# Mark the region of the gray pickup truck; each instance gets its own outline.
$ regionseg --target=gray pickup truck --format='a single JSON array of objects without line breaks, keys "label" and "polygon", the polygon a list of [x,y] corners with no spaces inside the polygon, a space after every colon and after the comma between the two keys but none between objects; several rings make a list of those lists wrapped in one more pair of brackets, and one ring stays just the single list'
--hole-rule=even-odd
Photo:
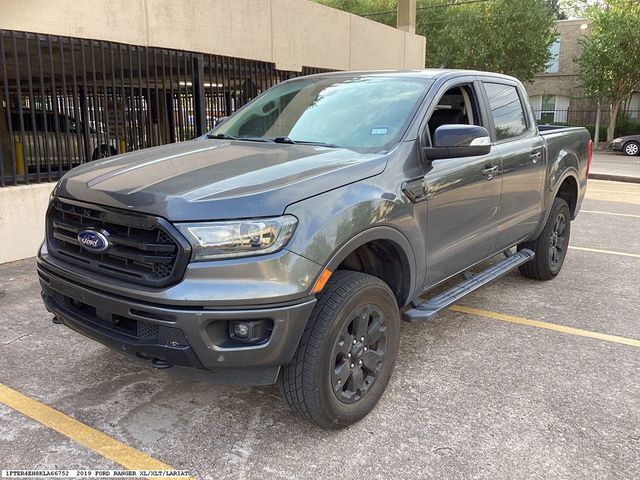
[{"label": "gray pickup truck", "polygon": [[[343,427],[358,421],[374,408],[388,384],[399,349],[400,320],[424,322],[475,289],[518,267],[525,277],[548,281],[559,273],[567,252],[571,220],[576,217],[585,194],[592,144],[585,128],[538,130],[522,84],[510,76],[452,69],[402,72],[352,72],[315,75],[283,82],[260,95],[202,138],[113,157],[74,168],[55,186],[46,218],[46,239],[39,252],[37,266],[45,304],[56,322],[158,368],[167,368],[218,383],[278,384],[292,409],[326,427]],[[503,252],[505,258],[484,262]]]}]

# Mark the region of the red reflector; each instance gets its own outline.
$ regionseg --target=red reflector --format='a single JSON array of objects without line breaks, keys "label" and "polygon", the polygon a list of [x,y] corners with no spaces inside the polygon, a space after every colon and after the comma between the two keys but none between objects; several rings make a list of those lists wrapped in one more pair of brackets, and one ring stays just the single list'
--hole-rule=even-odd
[{"label": "red reflector", "polygon": [[590,167],[592,162],[593,154],[593,141],[589,139],[588,146],[588,150],[587,154],[588,154],[587,162],[586,177],[588,178]]}]

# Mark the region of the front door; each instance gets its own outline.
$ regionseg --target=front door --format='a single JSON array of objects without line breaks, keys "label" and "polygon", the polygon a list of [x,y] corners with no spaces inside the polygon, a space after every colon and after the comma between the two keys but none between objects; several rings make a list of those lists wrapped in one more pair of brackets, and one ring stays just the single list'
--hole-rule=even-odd
[{"label": "front door", "polygon": [[440,160],[433,161],[432,169],[425,177],[428,201],[427,252],[427,288],[483,260],[494,252],[496,240],[498,211],[500,203],[502,178],[501,173],[501,161],[498,153],[494,151],[485,156]]},{"label": "front door", "polygon": [[[425,288],[430,287],[460,272],[490,256],[494,251],[496,240],[498,214],[501,196],[502,166],[499,152],[493,149],[488,155],[431,161],[424,177],[426,187],[428,208],[427,237],[427,272]],[[462,123],[486,126],[487,119],[480,114],[477,91],[478,84],[470,83],[450,87],[440,99],[428,123],[429,130],[433,131],[442,124]]]}]

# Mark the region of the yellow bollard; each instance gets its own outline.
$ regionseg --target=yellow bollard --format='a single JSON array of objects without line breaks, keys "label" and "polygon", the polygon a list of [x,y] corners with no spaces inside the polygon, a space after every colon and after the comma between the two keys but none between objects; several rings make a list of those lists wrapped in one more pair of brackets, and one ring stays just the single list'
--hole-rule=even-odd
[{"label": "yellow bollard", "polygon": [[16,175],[25,175],[25,167],[23,149],[21,142],[15,140],[14,147],[16,163]]},{"label": "yellow bollard", "polygon": [[126,151],[126,144],[125,139],[120,139],[119,141],[120,149],[119,153],[125,153]]}]

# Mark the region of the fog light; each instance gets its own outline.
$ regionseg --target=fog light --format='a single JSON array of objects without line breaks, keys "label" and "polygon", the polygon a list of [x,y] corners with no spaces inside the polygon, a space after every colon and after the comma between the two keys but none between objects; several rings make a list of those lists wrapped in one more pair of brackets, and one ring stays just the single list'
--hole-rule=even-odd
[{"label": "fog light", "polygon": [[250,329],[248,324],[246,323],[235,322],[233,325],[233,334],[235,337],[244,338],[248,338]]},{"label": "fog light", "polygon": [[238,342],[255,344],[265,342],[270,336],[273,329],[273,321],[269,319],[259,319],[261,320],[239,321],[233,321],[229,322],[229,335],[231,339]]}]

